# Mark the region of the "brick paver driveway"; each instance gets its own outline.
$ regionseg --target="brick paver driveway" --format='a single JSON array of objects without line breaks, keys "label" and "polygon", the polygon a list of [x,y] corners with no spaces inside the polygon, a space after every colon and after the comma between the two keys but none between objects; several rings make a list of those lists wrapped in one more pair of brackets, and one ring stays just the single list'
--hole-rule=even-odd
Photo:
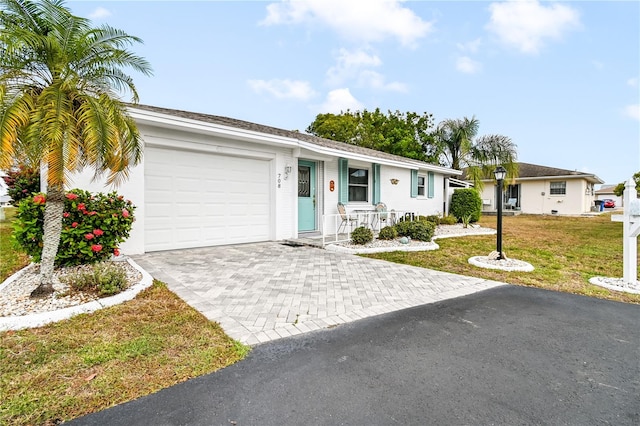
[{"label": "brick paver driveway", "polygon": [[220,323],[228,335],[246,344],[256,344],[336,325],[371,316],[468,294],[506,284],[493,281],[441,272],[309,247],[291,247],[275,242],[158,252],[132,257],[154,277],[162,281],[190,305],[201,312],[209,319]]}]

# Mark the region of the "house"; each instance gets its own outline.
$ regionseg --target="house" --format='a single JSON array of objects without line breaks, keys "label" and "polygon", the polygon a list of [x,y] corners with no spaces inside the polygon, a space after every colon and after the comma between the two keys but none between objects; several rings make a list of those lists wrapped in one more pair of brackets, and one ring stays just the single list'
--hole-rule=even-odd
[{"label": "house", "polygon": [[8,194],[8,188],[2,176],[6,176],[4,172],[0,170],[0,206],[5,206],[9,205],[11,201],[11,197]]},{"label": "house", "polygon": [[[519,210],[523,213],[534,214],[554,214],[575,215],[590,212],[594,206],[595,194],[594,185],[604,182],[594,174],[556,168],[521,162],[519,166],[519,174],[517,178],[511,181],[507,180],[504,183],[503,206],[507,209]],[[497,187],[494,180],[484,180],[484,188],[481,195],[483,202],[483,211],[496,211]]]},{"label": "house", "polygon": [[[153,251],[287,239],[308,233],[334,232],[336,227],[337,203],[342,202],[348,210],[373,210],[376,203],[383,202],[391,209],[428,215],[447,212],[449,178],[462,175],[459,171],[352,145],[300,133],[229,118],[136,104],[129,112],[136,122],[144,143],[144,154],[141,164],[132,169],[126,182],[116,190],[136,204],[136,220],[129,239],[121,248],[127,255]],[[96,192],[109,191],[102,182],[92,182],[93,173],[88,170],[74,177],[70,185]]]},{"label": "house", "polygon": [[614,200],[616,207],[623,207],[623,197],[615,195],[614,190],[617,185],[602,185],[599,189],[595,191],[596,197],[597,200],[601,200],[610,199]]}]

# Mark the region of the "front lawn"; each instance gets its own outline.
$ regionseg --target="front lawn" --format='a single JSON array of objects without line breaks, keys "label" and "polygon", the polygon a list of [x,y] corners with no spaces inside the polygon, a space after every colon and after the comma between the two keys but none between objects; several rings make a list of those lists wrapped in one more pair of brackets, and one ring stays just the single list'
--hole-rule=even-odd
[{"label": "front lawn", "polygon": [[[236,362],[248,354],[249,348],[228,337],[217,323],[211,322],[167,289],[164,284],[155,281],[153,286],[139,294],[134,300],[90,314],[85,314],[43,327],[18,331],[0,332],[0,425],[54,424],[96,411],[149,394],[191,378],[212,372]],[[0,221],[0,281],[28,263],[28,257],[12,248],[10,239],[12,212],[5,221]]]},{"label": "front lawn", "polygon": [[5,216],[5,220],[0,220],[0,284],[9,276],[29,263],[29,259],[27,255],[15,249],[13,245],[13,241],[11,235],[13,231],[12,222],[16,212],[16,207],[4,207]]},{"label": "front lawn", "polygon": [[[612,291],[589,284],[588,279],[594,276],[622,277],[623,270],[622,223],[612,222],[609,213],[595,217],[573,217],[524,215],[503,217],[503,250],[507,256],[531,263],[536,269],[532,272],[508,272],[478,268],[468,263],[468,257],[487,255],[496,248],[496,236],[473,236],[436,240],[441,250],[421,252],[397,252],[366,255],[369,257],[449,272],[523,285],[640,304],[640,296]],[[485,227],[496,228],[496,216],[483,216],[479,223]]]}]

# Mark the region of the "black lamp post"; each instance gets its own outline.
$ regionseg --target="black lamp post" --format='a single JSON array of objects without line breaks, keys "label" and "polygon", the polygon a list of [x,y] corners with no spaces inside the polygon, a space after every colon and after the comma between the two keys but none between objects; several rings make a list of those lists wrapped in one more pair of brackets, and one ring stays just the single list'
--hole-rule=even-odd
[{"label": "black lamp post", "polygon": [[502,248],[502,225],[503,191],[503,181],[506,175],[506,170],[502,166],[498,166],[494,171],[495,178],[497,182],[498,186],[497,203],[497,244],[498,260],[504,259]]}]

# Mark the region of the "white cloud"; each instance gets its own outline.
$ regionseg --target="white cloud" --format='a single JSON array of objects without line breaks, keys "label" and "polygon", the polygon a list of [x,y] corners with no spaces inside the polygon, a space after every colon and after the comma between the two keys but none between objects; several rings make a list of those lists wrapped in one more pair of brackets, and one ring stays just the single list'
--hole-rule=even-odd
[{"label": "white cloud", "polygon": [[327,72],[327,83],[331,86],[339,86],[350,80],[354,80],[361,87],[366,87],[379,90],[386,90],[403,92],[407,92],[407,87],[403,83],[395,82],[387,83],[384,76],[380,73],[369,69],[382,65],[381,59],[375,54],[361,49],[353,51],[341,48],[336,56],[336,65],[330,68]]},{"label": "white cloud", "polygon": [[374,89],[391,91],[400,92],[407,92],[407,87],[405,84],[398,82],[393,82],[387,83],[384,76],[376,71],[368,70],[363,70],[359,75],[357,81],[358,85],[362,87],[369,87]]},{"label": "white cloud", "polygon": [[475,61],[468,57],[462,56],[457,59],[456,64],[456,69],[461,72],[469,74],[473,74],[481,70],[482,66],[479,62]]},{"label": "white cloud", "polygon": [[633,88],[637,88],[638,86],[638,78],[631,78],[627,80],[627,85],[628,85]]},{"label": "white cloud", "polygon": [[353,96],[348,88],[341,88],[329,92],[325,101],[320,107],[320,113],[331,113],[338,114],[341,112],[349,110],[353,111],[362,109],[364,105]]},{"label": "white cloud", "polygon": [[632,104],[634,105],[629,105],[625,107],[624,111],[624,115],[635,120],[640,121],[640,104]]},{"label": "white cloud", "polygon": [[349,51],[347,49],[341,48],[336,55],[336,65],[330,68],[327,72],[328,83],[331,85],[337,85],[341,84],[348,79],[356,78],[363,67],[376,67],[382,64],[382,62],[378,56],[374,54],[370,54],[363,50]]},{"label": "white cloud", "polygon": [[549,6],[543,6],[537,1],[519,1],[492,3],[489,7],[491,14],[490,23],[485,27],[491,32],[495,34],[502,42],[508,46],[514,47],[524,53],[533,54],[538,53],[547,40],[560,40],[566,32],[581,26],[578,12],[570,7],[552,2]]},{"label": "white cloud", "polygon": [[263,25],[300,24],[320,23],[331,28],[343,37],[353,40],[368,42],[382,41],[388,38],[396,38],[403,46],[414,47],[417,41],[432,31],[432,23],[423,20],[410,9],[402,6],[400,0],[370,0],[366,2],[337,0],[308,0],[302,1],[284,0],[277,3],[272,3],[267,6],[267,17],[259,23]]},{"label": "white cloud", "polygon": [[103,7],[99,7],[89,14],[89,18],[94,20],[98,20],[107,18],[107,17],[111,16],[111,12]]},{"label": "white cloud", "polygon": [[481,39],[479,38],[472,41],[465,43],[457,43],[457,45],[456,45],[458,49],[464,52],[477,53],[482,43]]},{"label": "white cloud", "polygon": [[309,82],[305,81],[282,79],[274,79],[270,80],[250,80],[246,83],[257,93],[268,93],[279,99],[286,99],[307,100],[316,95]]}]

